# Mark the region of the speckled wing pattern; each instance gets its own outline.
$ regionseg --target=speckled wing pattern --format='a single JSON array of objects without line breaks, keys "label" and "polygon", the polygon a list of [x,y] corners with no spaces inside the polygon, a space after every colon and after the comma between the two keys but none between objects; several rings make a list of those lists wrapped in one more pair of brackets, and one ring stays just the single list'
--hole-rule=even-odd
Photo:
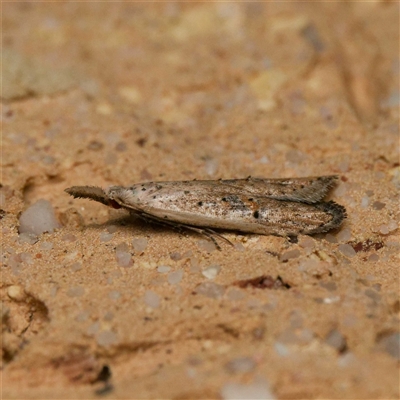
[{"label": "speckled wing pattern", "polygon": [[347,214],[344,207],[332,201],[327,202],[321,201],[335,183],[337,176],[322,176],[317,177],[278,179],[246,178],[247,179],[175,181],[138,183],[129,187],[114,186],[105,190],[94,187],[73,187],[65,190],[74,197],[91,199],[116,208],[123,207],[145,219],[173,226],[185,227],[209,235],[216,229],[229,230],[267,235],[292,236],[300,234],[312,234],[329,231],[340,226]]}]

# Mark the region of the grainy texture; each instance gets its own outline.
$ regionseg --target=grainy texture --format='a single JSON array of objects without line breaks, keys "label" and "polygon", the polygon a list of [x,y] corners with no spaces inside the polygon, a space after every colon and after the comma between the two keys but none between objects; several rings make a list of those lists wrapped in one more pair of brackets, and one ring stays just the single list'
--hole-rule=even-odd
[{"label": "grainy texture", "polygon": [[[399,2],[379,1],[365,2],[45,2],[2,2],[3,65],[7,70],[2,111],[2,162],[0,196],[1,241],[2,361],[2,399],[116,399],[227,399],[239,392],[244,398],[311,399],[399,399],[399,188]],[[339,229],[313,236],[299,235],[296,243],[281,237],[252,234],[223,233],[234,245],[217,252],[214,244],[189,231],[180,233],[131,217],[128,212],[84,199],[76,201],[63,191],[67,186],[92,184],[99,187],[149,181],[217,180],[222,177],[250,176],[271,178],[338,175],[338,185],[322,197],[345,206],[348,216]],[[50,233],[19,233],[20,216],[40,199],[48,200],[61,227]],[[108,202],[102,190],[95,196]]]}]

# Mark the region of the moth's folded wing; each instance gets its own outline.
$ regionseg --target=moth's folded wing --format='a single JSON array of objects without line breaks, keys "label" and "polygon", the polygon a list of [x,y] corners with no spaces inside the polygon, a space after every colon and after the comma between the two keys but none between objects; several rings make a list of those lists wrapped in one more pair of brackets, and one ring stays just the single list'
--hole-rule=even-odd
[{"label": "moth's folded wing", "polygon": [[241,193],[261,197],[265,197],[274,199],[310,203],[316,203],[322,200],[328,192],[335,184],[339,177],[333,175],[331,176],[310,177],[298,178],[274,179],[253,178],[230,180],[222,180],[219,184],[226,186],[227,190],[231,189]]}]

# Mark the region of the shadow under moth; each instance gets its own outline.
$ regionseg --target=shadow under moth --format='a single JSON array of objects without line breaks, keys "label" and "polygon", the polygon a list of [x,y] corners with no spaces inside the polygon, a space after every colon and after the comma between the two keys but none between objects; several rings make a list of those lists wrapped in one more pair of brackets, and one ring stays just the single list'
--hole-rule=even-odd
[{"label": "shadow under moth", "polygon": [[344,207],[332,201],[322,201],[328,192],[335,184],[337,176],[312,177],[277,179],[264,179],[260,178],[204,180],[154,182],[139,183],[128,187],[114,186],[104,189],[93,186],[74,186],[64,190],[75,198],[87,198],[115,208],[122,208],[146,220],[178,228],[185,228],[207,236],[216,243],[215,237],[228,241],[213,229],[236,231],[240,232],[291,237],[301,234],[309,235],[326,232],[340,226],[347,214]]}]

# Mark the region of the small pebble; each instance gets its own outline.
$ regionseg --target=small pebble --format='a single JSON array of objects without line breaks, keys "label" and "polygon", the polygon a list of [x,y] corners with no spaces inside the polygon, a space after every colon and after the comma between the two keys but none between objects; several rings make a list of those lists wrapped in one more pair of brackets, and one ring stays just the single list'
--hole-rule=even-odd
[{"label": "small pebble", "polygon": [[53,244],[54,243],[45,241],[40,244],[41,251],[42,250],[51,250],[53,248]]},{"label": "small pebble", "polygon": [[24,244],[25,243],[33,245],[34,244],[38,241],[38,236],[33,233],[21,233],[19,236],[18,241],[20,244]]},{"label": "small pebble", "polygon": [[135,252],[139,253],[143,253],[146,248],[148,244],[148,240],[145,238],[134,238],[132,241],[133,248]]},{"label": "small pebble", "polygon": [[33,259],[31,254],[25,252],[21,252],[23,253],[20,253],[20,257],[22,262],[26,264],[31,265],[33,264]]},{"label": "small pebble", "polygon": [[299,250],[297,249],[293,249],[295,250],[291,250],[287,251],[280,255],[279,259],[281,260],[279,261],[285,262],[291,259],[298,258],[300,255],[301,254]]},{"label": "small pebble", "polygon": [[198,239],[197,244],[200,249],[210,253],[216,250],[216,247],[214,243],[210,240],[199,240]]},{"label": "small pebble", "polygon": [[325,235],[325,239],[330,243],[336,243],[338,242],[337,238],[333,235],[329,233]]},{"label": "small pebble", "polygon": [[144,301],[146,305],[154,309],[159,307],[160,305],[161,298],[160,297],[157,293],[151,290],[146,290],[144,296]]},{"label": "small pebble", "polygon": [[361,207],[363,208],[367,208],[369,206],[370,202],[370,198],[368,196],[364,196],[361,201]]},{"label": "small pebble", "polygon": [[347,346],[346,340],[345,338],[338,330],[334,329],[329,332],[325,339],[325,343],[332,347],[340,353],[344,352],[346,350]]},{"label": "small pebble", "polygon": [[183,275],[183,270],[179,270],[169,273],[167,279],[169,284],[174,285],[178,284],[182,279]]},{"label": "small pebble", "polygon": [[302,248],[309,249],[313,249],[315,246],[315,242],[311,237],[305,236],[304,238],[303,236],[299,242],[299,244]]},{"label": "small pebble", "polygon": [[214,265],[204,269],[202,272],[203,276],[207,277],[206,278],[211,280],[215,278],[219,273],[221,269],[222,268],[218,265]]},{"label": "small pebble", "polygon": [[343,228],[336,236],[337,240],[340,242],[346,242],[350,240],[351,238],[351,230],[348,228]]},{"label": "small pebble", "polygon": [[206,174],[212,177],[214,176],[218,169],[218,165],[219,165],[218,161],[214,159],[210,159],[205,162],[205,168]]},{"label": "small pebble", "polygon": [[170,256],[171,260],[176,261],[178,261],[182,259],[182,257],[180,253],[178,252],[174,252],[170,254]]},{"label": "small pebble", "polygon": [[102,232],[100,235],[100,241],[102,242],[106,242],[110,241],[113,237],[113,234],[111,233],[106,232]]},{"label": "small pebble", "polygon": [[26,298],[26,294],[23,288],[24,287],[22,287],[18,285],[12,285],[7,288],[7,295],[13,300],[14,300],[18,302],[22,301]]},{"label": "small pebble", "polygon": [[53,207],[49,201],[41,199],[26,209],[21,215],[19,219],[20,226],[19,227],[19,233],[32,233],[36,235],[39,235],[45,232],[52,233],[56,229],[60,227],[60,225],[56,219]]},{"label": "small pebble", "polygon": [[375,201],[372,205],[372,207],[376,210],[383,210],[381,209],[385,208],[386,204],[384,203],[379,201]]},{"label": "small pebble", "polygon": [[107,227],[107,229],[108,233],[112,234],[117,232],[118,231],[118,227],[115,225],[111,225]]},{"label": "small pebble", "polygon": [[74,272],[76,272],[82,269],[82,264],[79,262],[77,262],[71,265],[71,270]]},{"label": "small pebble", "polygon": [[368,258],[368,261],[371,262],[375,262],[379,261],[379,256],[375,253],[371,254]]},{"label": "small pebble", "polygon": [[381,295],[374,290],[369,288],[365,290],[364,294],[373,300],[373,301],[378,302],[381,300]]},{"label": "small pebble", "polygon": [[72,234],[68,233],[68,234],[63,235],[61,239],[62,240],[68,242],[73,242],[77,240],[76,236]]},{"label": "small pebble", "polygon": [[398,223],[394,220],[390,220],[387,225],[389,232],[393,232],[393,231],[397,230],[398,226]]},{"label": "small pebble", "polygon": [[387,334],[383,336],[379,339],[377,343],[378,349],[385,352],[397,360],[400,360],[400,334],[399,332],[395,332],[393,333]]},{"label": "small pebble", "polygon": [[348,244],[341,244],[340,246],[339,244],[338,250],[344,255],[351,258],[352,256],[353,258],[356,254],[356,253],[352,246]]},{"label": "small pebble", "polygon": [[162,265],[163,266],[158,266],[157,269],[158,272],[161,273],[166,273],[170,271],[171,269],[171,267],[170,266]]},{"label": "small pebble", "polygon": [[128,245],[125,243],[120,243],[116,248],[116,259],[119,266],[124,268],[129,267],[133,265],[133,262],[131,254],[130,254]]}]

